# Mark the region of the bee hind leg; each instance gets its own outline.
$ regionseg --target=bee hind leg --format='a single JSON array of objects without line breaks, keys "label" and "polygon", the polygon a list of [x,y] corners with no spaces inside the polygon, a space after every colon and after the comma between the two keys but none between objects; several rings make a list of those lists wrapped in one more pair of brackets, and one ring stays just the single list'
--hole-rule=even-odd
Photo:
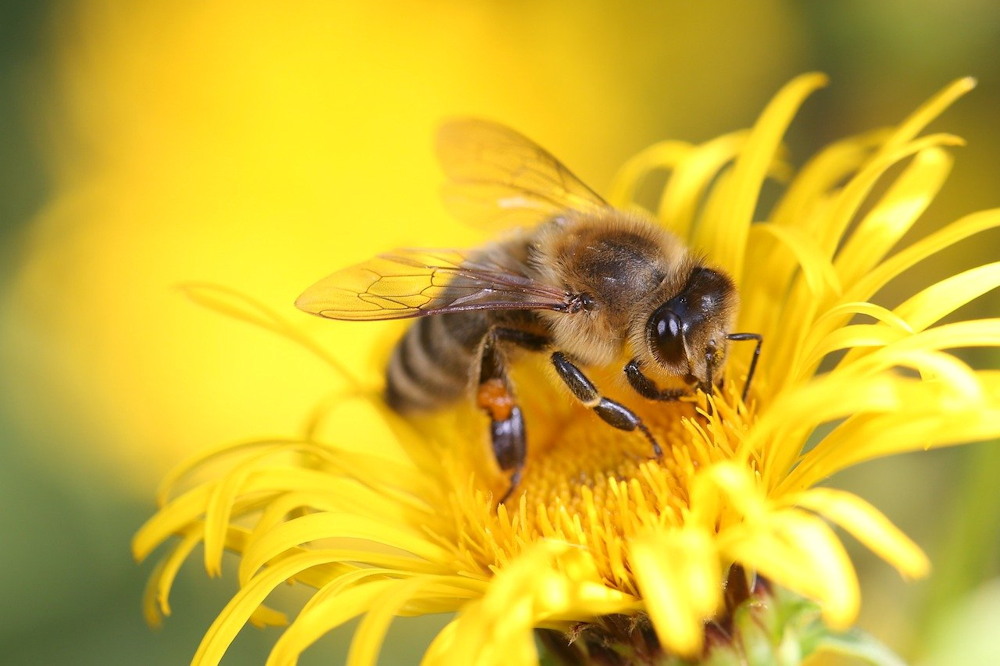
[{"label": "bee hind leg", "polygon": [[510,485],[498,503],[502,504],[508,499],[519,484],[523,471],[526,453],[526,441],[524,423],[520,408],[515,406],[512,409],[508,418],[501,420],[491,420],[491,438],[494,454],[500,467],[505,471],[513,470],[510,479]]},{"label": "bee hind leg", "polygon": [[492,330],[485,338],[481,352],[479,382],[476,397],[477,406],[488,414],[490,421],[491,444],[496,461],[504,472],[513,470],[510,479],[510,486],[498,502],[503,503],[510,497],[521,479],[526,457],[526,432],[522,411],[516,403],[507,373],[504,355],[498,344],[500,337]]}]

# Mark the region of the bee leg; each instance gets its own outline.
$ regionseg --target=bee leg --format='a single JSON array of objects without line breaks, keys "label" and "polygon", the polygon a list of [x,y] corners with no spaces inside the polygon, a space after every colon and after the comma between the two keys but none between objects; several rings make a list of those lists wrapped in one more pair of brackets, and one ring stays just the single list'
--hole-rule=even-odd
[{"label": "bee leg", "polygon": [[689,395],[690,391],[683,389],[660,389],[655,383],[642,372],[638,359],[633,359],[624,367],[624,372],[631,387],[644,398],[657,401],[674,401],[685,395]]},{"label": "bee leg", "polygon": [[479,383],[476,395],[477,406],[487,413],[490,418],[491,444],[496,461],[503,471],[513,470],[510,480],[510,486],[498,503],[506,501],[515,489],[521,477],[526,457],[526,432],[522,413],[515,401],[507,374],[504,356],[498,345],[498,335],[492,330],[485,338],[481,353]]},{"label": "bee leg", "polygon": [[526,441],[524,423],[520,408],[514,406],[508,418],[500,421],[491,420],[491,437],[494,454],[500,467],[505,471],[513,469],[510,479],[510,485],[498,503],[502,504],[507,500],[519,484],[523,471],[526,454]]},{"label": "bee leg", "polygon": [[615,428],[626,431],[640,430],[652,445],[656,457],[662,456],[662,449],[648,428],[636,414],[620,403],[601,396],[596,387],[577,366],[567,359],[563,353],[556,351],[550,357],[558,374],[576,398],[585,406],[591,409],[603,420]]},{"label": "bee leg", "polygon": [[760,355],[762,343],[762,335],[757,333],[733,333],[727,335],[725,339],[733,341],[756,341],[755,347],[748,371],[741,398],[743,402],[746,402],[749,390],[757,365]]}]

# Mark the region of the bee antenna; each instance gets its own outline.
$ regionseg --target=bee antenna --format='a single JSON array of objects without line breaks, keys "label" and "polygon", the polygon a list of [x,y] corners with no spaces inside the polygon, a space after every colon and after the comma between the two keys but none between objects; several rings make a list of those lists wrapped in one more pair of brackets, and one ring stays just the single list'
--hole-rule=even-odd
[{"label": "bee antenna", "polygon": [[741,399],[744,403],[747,398],[749,389],[755,372],[760,355],[762,343],[762,335],[758,333],[734,333],[726,335],[726,339],[730,341],[740,341],[755,340],[756,344],[748,371],[747,378],[741,395]]}]

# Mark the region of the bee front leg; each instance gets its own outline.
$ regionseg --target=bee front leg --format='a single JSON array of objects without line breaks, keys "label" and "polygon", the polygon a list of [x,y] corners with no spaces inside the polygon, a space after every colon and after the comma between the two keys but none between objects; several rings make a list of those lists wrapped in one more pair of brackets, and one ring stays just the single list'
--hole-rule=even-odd
[{"label": "bee front leg", "polygon": [[572,363],[562,352],[554,352],[550,357],[558,374],[576,398],[585,406],[591,409],[605,422],[618,429],[626,431],[640,430],[651,443],[656,457],[662,456],[662,449],[648,428],[637,415],[622,404],[600,395],[596,387],[577,366]]},{"label": "bee front leg", "polygon": [[655,383],[642,372],[638,359],[633,359],[624,367],[624,372],[630,385],[641,396],[650,400],[661,401],[674,401],[685,395],[689,395],[690,391],[683,389],[660,389]]}]

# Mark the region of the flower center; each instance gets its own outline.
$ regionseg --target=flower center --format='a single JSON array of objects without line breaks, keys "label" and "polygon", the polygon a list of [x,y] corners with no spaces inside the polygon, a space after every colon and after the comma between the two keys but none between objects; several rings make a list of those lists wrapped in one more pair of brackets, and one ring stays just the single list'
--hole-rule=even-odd
[{"label": "flower center", "polygon": [[687,482],[693,471],[690,454],[691,434],[682,424],[685,419],[696,418],[694,404],[687,402],[664,402],[645,407],[639,414],[664,453],[656,458],[652,443],[640,430],[624,431],[613,428],[582,408],[571,411],[565,423],[549,441],[530,448],[525,470],[518,492],[524,495],[529,511],[538,506],[578,513],[594,509],[601,511],[611,499],[610,494],[637,483],[637,487],[627,489],[631,495],[637,492],[663,509],[670,508],[679,509],[687,501]]},{"label": "flower center", "polygon": [[612,427],[581,406],[562,413],[552,427],[530,430],[532,437],[522,480],[513,494],[502,506],[480,493],[473,509],[461,498],[470,496],[456,487],[453,508],[459,515],[453,531],[467,566],[487,571],[512,560],[538,540],[550,539],[582,546],[592,557],[599,578],[609,587],[631,594],[638,594],[624,549],[631,537],[653,526],[680,525],[688,505],[690,482],[696,470],[721,456],[720,449],[695,434],[706,420],[690,401],[631,404],[662,448],[662,455],[655,458],[651,441],[639,430],[625,432]]}]

